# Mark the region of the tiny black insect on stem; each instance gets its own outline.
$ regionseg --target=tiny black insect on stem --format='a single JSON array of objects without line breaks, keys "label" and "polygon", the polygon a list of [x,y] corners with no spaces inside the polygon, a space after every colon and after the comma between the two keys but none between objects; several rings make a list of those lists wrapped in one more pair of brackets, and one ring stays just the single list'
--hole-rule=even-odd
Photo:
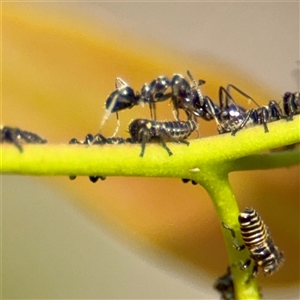
[{"label": "tiny black insect on stem", "polygon": [[47,143],[47,140],[34,133],[27,131],[22,130],[16,127],[13,127],[5,126],[0,129],[0,142],[2,143],[6,142],[9,143],[13,143],[18,149],[22,154],[23,150],[22,144],[42,144]]}]

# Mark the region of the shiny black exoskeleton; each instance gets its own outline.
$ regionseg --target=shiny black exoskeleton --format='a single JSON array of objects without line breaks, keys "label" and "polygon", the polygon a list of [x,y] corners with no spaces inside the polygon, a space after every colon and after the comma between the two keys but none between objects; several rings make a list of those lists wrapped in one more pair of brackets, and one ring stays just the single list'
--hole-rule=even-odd
[{"label": "shiny black exoskeleton", "polygon": [[173,154],[167,146],[165,142],[165,138],[169,139],[174,142],[181,143],[189,144],[186,140],[191,133],[197,129],[197,125],[195,121],[191,120],[185,121],[175,121],[163,122],[155,121],[144,119],[134,119],[129,125],[129,132],[131,136],[133,142],[141,143],[141,151],[140,156],[143,157],[145,151],[146,143],[150,141],[159,139],[161,141],[163,148],[165,148],[169,155]]},{"label": "shiny black exoskeleton", "polygon": [[156,120],[156,102],[159,102],[167,100],[170,96],[169,94],[165,94],[165,93],[168,88],[170,84],[170,82],[167,77],[163,76],[159,76],[149,84],[144,84],[141,90],[141,96],[140,94],[141,102],[144,103],[148,103],[150,108],[151,119]]},{"label": "shiny black exoskeleton", "polygon": [[[144,84],[140,93],[135,93],[131,87],[124,81],[120,78],[116,78],[116,90],[112,92],[106,101],[105,108],[105,112],[100,127],[101,130],[111,113],[116,113],[118,122],[117,131],[119,127],[118,111],[126,109],[130,109],[136,105],[148,103],[150,108],[151,119],[156,121],[156,103],[171,99],[173,106],[173,113],[177,122],[179,119],[179,109],[184,110],[189,121],[193,115],[208,121],[215,119],[219,122],[231,119],[244,112],[243,108],[235,104],[229,92],[230,87],[245,95],[244,93],[232,85],[228,85],[226,89],[220,86],[219,93],[219,106],[215,103],[207,96],[202,94],[199,87],[206,82],[203,80],[196,81],[188,70],[187,72],[190,82],[179,74],[174,74],[171,80],[164,76],[160,76],[155,79],[149,84]],[[171,92],[166,93],[170,86]]]},{"label": "shiny black exoskeleton", "polygon": [[265,132],[269,132],[267,125],[267,123],[273,122],[278,120],[282,118],[283,114],[281,109],[277,102],[271,100],[267,106],[263,106],[255,109],[250,109],[234,118],[230,119],[227,121],[218,123],[218,130],[219,134],[231,132],[232,135],[234,135],[240,130],[245,127],[257,125],[263,125]]},{"label": "shiny black exoskeleton", "polygon": [[47,140],[42,138],[36,134],[31,132],[22,130],[18,128],[5,126],[0,129],[0,141],[1,143],[5,142],[12,143],[18,148],[20,152],[23,152],[22,144],[24,143],[33,144],[42,144],[47,143]]},{"label": "shiny black exoskeleton", "polygon": [[232,275],[230,267],[228,267],[227,270],[227,272],[222,276],[218,278],[214,284],[214,288],[221,294],[221,300],[235,300],[234,292],[233,275]]},{"label": "shiny black exoskeleton", "polygon": [[175,74],[171,82],[172,92],[172,100],[174,108],[174,114],[176,119],[178,119],[179,109],[183,109],[190,120],[192,114],[197,117],[209,121],[215,119],[217,123],[229,120],[236,117],[245,112],[245,109],[235,103],[229,91],[231,87],[243,95],[249,97],[244,93],[233,85],[229,84],[226,89],[222,85],[219,89],[219,105],[214,102],[211,98],[201,93],[199,86],[204,84],[205,80],[200,80],[196,82],[191,73],[187,71],[191,84],[180,74]]},{"label": "shiny black exoskeleton", "polygon": [[283,97],[283,108],[285,116],[286,116],[287,120],[293,120],[293,116],[297,114],[300,114],[300,93],[298,92],[294,93],[286,92]]},{"label": "shiny black exoskeleton", "polygon": [[[104,145],[108,144],[112,145],[113,144],[117,144],[132,143],[131,139],[129,138],[125,139],[120,137],[113,137],[107,138],[105,137],[101,134],[97,134],[94,136],[91,134],[87,134],[85,140],[83,141],[78,141],[77,139],[73,138],[69,141],[69,144],[91,145]],[[93,175],[89,176],[90,181],[94,183],[98,181],[98,179],[104,180],[107,178],[104,176],[91,176]],[[68,177],[72,180],[76,179],[77,175],[72,175]]]},{"label": "shiny black exoskeleton", "polygon": [[156,120],[156,102],[164,101],[170,97],[170,95],[165,95],[165,92],[168,88],[170,84],[169,80],[164,76],[159,76],[149,84],[145,83],[142,88],[140,93],[135,93],[131,87],[123,80],[120,78],[116,78],[116,90],[112,92],[106,101],[105,106],[105,113],[102,120],[100,128],[104,125],[110,114],[115,112],[117,116],[118,126],[115,132],[117,132],[119,126],[118,111],[126,109],[130,109],[136,105],[148,103],[150,108],[151,118]]},{"label": "shiny black exoskeleton", "polygon": [[106,101],[105,106],[105,112],[100,125],[100,129],[101,129],[109,117],[111,113],[116,113],[117,118],[118,122],[117,128],[115,132],[117,132],[119,127],[119,122],[118,113],[120,110],[129,109],[139,104],[141,99],[139,93],[135,94],[135,93],[131,87],[124,81],[120,78],[117,78],[115,84],[116,90],[111,93]]},{"label": "shiny black exoskeleton", "polygon": [[246,208],[239,216],[238,220],[240,225],[241,232],[244,243],[242,246],[238,244],[234,230],[224,223],[221,224],[227,229],[230,230],[233,240],[235,248],[240,251],[246,248],[250,251],[250,259],[249,259],[241,265],[241,269],[245,269],[248,268],[251,262],[251,258],[254,262],[254,265],[252,273],[252,276],[255,277],[258,271],[258,267],[262,268],[264,274],[272,274],[283,264],[284,260],[283,253],[275,246],[273,241],[270,235],[270,231],[263,221],[258,213],[252,208]]},{"label": "shiny black exoskeleton", "polygon": [[196,83],[194,89],[191,85],[181,74],[174,74],[170,84],[171,88],[171,92],[170,96],[173,104],[173,113],[176,120],[179,120],[179,109],[183,109],[187,115],[188,119],[191,119],[192,114],[194,110],[194,103],[198,96],[197,88],[206,82],[200,79],[198,83]]}]

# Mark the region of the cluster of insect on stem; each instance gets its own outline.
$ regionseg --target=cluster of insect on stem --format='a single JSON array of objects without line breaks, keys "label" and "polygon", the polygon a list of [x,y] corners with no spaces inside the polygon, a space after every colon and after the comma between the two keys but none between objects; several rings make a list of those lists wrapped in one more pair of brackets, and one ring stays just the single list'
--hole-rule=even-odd
[{"label": "cluster of insect on stem", "polygon": [[[158,140],[169,155],[173,155],[171,149],[167,146],[166,141],[170,141],[189,145],[188,138],[194,131],[198,130],[198,120],[215,121],[218,134],[229,133],[233,136],[242,129],[251,126],[262,125],[265,132],[269,132],[268,123],[285,118],[288,122],[293,120],[294,115],[300,114],[300,92],[286,92],[283,97],[281,106],[274,100],[269,101],[265,106],[258,105],[255,100],[239,88],[231,84],[224,87],[219,87],[219,96],[218,101],[214,101],[208,96],[202,93],[200,87],[205,84],[204,80],[196,81],[188,70],[188,79],[179,74],[174,74],[170,80],[165,76],[159,76],[148,84],[143,85],[140,92],[136,92],[121,78],[116,79],[115,89],[108,97],[105,102],[105,111],[101,123],[100,130],[96,135],[88,134],[82,142],[73,137],[68,143],[71,144],[103,146],[108,145],[116,145],[128,143],[141,145],[140,157],[145,155],[146,144]],[[264,274],[272,274],[284,263],[283,253],[275,246],[268,229],[256,211],[250,207],[239,215],[239,222],[243,240],[243,245],[238,244],[234,230],[224,222],[223,225],[231,234],[234,246],[239,252],[247,248],[250,253],[249,258],[244,262],[239,262],[229,267],[226,274],[217,280],[215,287],[221,294],[221,299],[234,299],[233,275],[230,269],[237,266],[244,270],[248,268],[253,261],[253,270],[246,283],[256,276],[260,267]],[[48,141],[34,133],[13,127],[5,126],[0,129],[1,143],[5,142],[12,143],[22,152],[22,144],[28,143],[35,144],[45,143]],[[144,118],[138,118],[131,121],[129,125],[129,137],[116,137],[120,123],[118,113],[122,110],[130,109],[141,104],[148,104],[150,109],[150,119]],[[174,120],[164,121],[157,120],[156,110],[159,102],[171,100]],[[106,137],[101,134],[101,130],[112,113],[117,115],[117,127],[112,137]],[[232,95],[232,90],[253,102],[258,107],[246,109],[235,101]],[[91,174],[89,177],[90,181],[95,182],[106,179],[105,174]],[[70,175],[70,179],[75,179],[77,175]],[[183,179],[187,183],[190,179]]]},{"label": "cluster of insect on stem", "polygon": [[[283,108],[274,100],[269,101],[267,105],[263,106],[259,106],[254,99],[240,89],[230,83],[225,88],[221,86],[219,89],[219,98],[217,102],[202,93],[200,87],[205,84],[204,80],[195,80],[191,73],[187,71],[189,80],[180,74],[174,74],[170,80],[165,76],[159,76],[150,82],[143,85],[140,92],[136,92],[122,79],[118,77],[115,84],[115,89],[108,97],[105,102],[105,109],[103,117],[101,121],[100,132],[111,114],[115,113],[117,117],[117,127],[113,135],[114,138],[118,131],[120,123],[119,116],[119,112],[143,104],[149,104],[151,119],[144,118],[140,118],[132,120],[128,129],[131,143],[141,143],[141,149],[140,156],[143,157],[145,153],[146,144],[153,141],[160,141],[163,147],[169,155],[173,154],[164,141],[168,140],[178,143],[190,144],[186,141],[192,132],[198,129],[198,118],[208,121],[215,120],[218,134],[229,133],[234,135],[243,128],[256,125],[263,125],[265,132],[269,132],[267,124],[283,118],[288,120],[292,120],[294,115],[300,113],[300,96],[299,92],[293,93],[288,92],[283,95]],[[165,121],[160,121],[156,119],[156,111],[158,103],[162,102],[168,100],[172,102],[172,110],[175,120]],[[257,107],[246,110],[233,99],[232,92],[233,90],[254,103]],[[184,112],[185,118],[180,118],[180,111]]]}]

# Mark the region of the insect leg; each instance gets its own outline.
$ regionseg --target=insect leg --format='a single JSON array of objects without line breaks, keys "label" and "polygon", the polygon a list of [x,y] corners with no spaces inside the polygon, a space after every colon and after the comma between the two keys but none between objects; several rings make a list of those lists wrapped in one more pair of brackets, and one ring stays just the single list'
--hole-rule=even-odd
[{"label": "insect leg", "polygon": [[244,249],[245,249],[245,245],[243,244],[244,245],[239,245],[236,237],[235,231],[225,223],[223,221],[222,224],[223,227],[231,232],[231,235],[233,240],[234,246],[236,249],[236,250],[240,251]]},{"label": "insect leg", "polygon": [[162,130],[161,134],[160,132],[159,135],[163,148],[166,149],[167,153],[168,151],[169,156],[173,155],[172,151],[168,148],[165,142],[164,135],[170,136],[168,134],[167,135],[165,130]]},{"label": "insect leg", "polygon": [[149,134],[147,130],[148,129],[142,128],[141,131],[141,150],[140,157],[143,157],[144,155],[145,150],[146,146],[146,144],[149,140]]},{"label": "insect leg", "polygon": [[269,113],[267,108],[265,107],[261,107],[260,110],[258,117],[260,122],[261,123],[263,124],[265,133],[269,132],[267,125],[268,117]]},{"label": "insect leg", "polygon": [[228,84],[226,89],[229,94],[231,95],[229,91],[230,89],[231,88],[235,90],[246,98],[256,104],[254,105],[257,105],[257,107],[261,107],[260,106],[254,99],[244,92],[235,86],[231,84]]},{"label": "insect leg", "polygon": [[255,110],[253,109],[249,109],[251,110],[248,110],[244,118],[244,119],[237,128],[232,131],[231,135],[233,136],[246,125],[250,118],[251,117],[255,117]]}]

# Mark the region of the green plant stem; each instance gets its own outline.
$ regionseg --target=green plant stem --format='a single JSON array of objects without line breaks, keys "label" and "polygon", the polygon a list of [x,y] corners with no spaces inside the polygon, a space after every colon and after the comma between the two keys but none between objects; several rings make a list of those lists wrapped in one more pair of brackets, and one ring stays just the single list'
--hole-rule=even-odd
[{"label": "green plant stem", "polygon": [[[229,134],[191,140],[189,147],[183,144],[167,143],[174,154],[170,157],[160,144],[147,144],[145,155],[142,159],[139,155],[141,150],[140,144],[108,145],[103,146],[61,145],[46,144],[40,145],[23,145],[24,150],[22,154],[14,145],[2,144],[1,151],[1,172],[7,174],[40,175],[86,175],[122,176],[167,177],[187,178],[194,179],[194,175],[199,176],[195,172],[200,171],[207,166],[214,168],[215,163],[225,171],[253,169],[252,158],[247,156],[269,149],[289,145],[300,141],[299,117],[290,123],[284,120],[269,124],[270,133],[265,133],[261,125],[240,132],[234,137]],[[295,151],[286,151],[281,154],[272,153],[260,156],[253,157],[257,169],[270,168],[271,160],[276,165],[282,167],[285,159],[288,166],[299,164],[299,158]]]},{"label": "green plant stem", "polygon": [[[224,222],[236,231],[238,240],[242,241],[239,231],[238,217],[239,211],[235,197],[228,181],[228,173],[235,171],[288,167],[299,164],[300,159],[299,150],[286,151],[277,153],[256,154],[264,151],[300,142],[300,116],[296,116],[293,121],[283,120],[268,124],[270,133],[265,133],[262,126],[258,126],[248,129],[242,130],[234,137],[228,134],[192,140],[189,146],[182,144],[168,143],[168,147],[172,150],[174,155],[170,156],[159,144],[147,144],[144,158],[139,156],[141,149],[141,144],[105,145],[95,145],[91,146],[77,145],[53,145],[49,144],[37,145],[24,145],[22,154],[14,145],[2,144],[1,151],[1,172],[5,174],[44,175],[48,176],[52,175],[119,176],[170,177],[191,179],[204,186],[213,200],[220,222]],[[259,294],[255,280],[245,283],[251,274],[252,268],[243,271],[236,267],[232,267],[236,297],[236,299],[259,299]],[[245,261],[249,256],[248,250],[238,251],[234,248],[230,232],[222,227],[231,267],[240,261]]]},{"label": "green plant stem", "polygon": [[[243,244],[239,229],[238,217],[239,211],[236,200],[229,183],[227,174],[218,172],[218,167],[215,171],[207,170],[208,173],[205,180],[200,182],[210,195],[216,209],[220,224],[224,222],[236,231],[237,237],[241,244]],[[232,238],[230,232],[221,226],[224,237],[232,273],[233,274],[235,294],[235,299],[260,299],[260,295],[257,284],[256,279],[252,279],[247,283],[252,274],[252,266],[245,270],[240,270],[239,266],[233,266],[240,262],[244,262],[249,258],[249,254],[248,250],[238,251],[234,248]],[[206,170],[202,171],[206,173]]]},{"label": "green plant stem", "polygon": [[300,164],[300,149],[287,150],[279,152],[271,152],[260,154],[256,154],[245,157],[240,158],[234,161],[232,161],[228,167],[228,172],[236,171],[253,170],[282,168],[286,168],[294,166]]}]

